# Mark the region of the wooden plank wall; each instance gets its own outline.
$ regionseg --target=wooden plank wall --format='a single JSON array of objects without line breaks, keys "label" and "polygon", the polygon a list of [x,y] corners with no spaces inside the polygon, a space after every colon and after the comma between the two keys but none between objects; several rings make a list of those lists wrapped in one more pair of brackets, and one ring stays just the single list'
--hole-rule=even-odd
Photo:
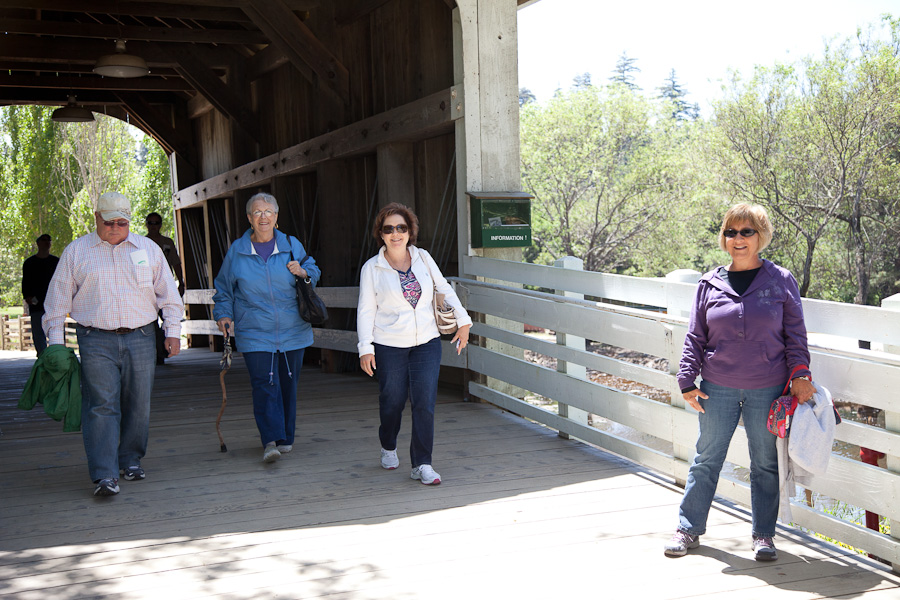
[{"label": "wooden plank wall", "polygon": [[[289,61],[249,82],[245,93],[248,104],[253,106],[260,125],[260,139],[254,143],[237,123],[230,122],[215,110],[198,113],[192,120],[202,179],[206,179],[280,150],[396,108],[453,86],[453,32],[451,8],[444,1],[390,0],[349,17],[344,2],[327,2],[310,11],[303,23],[349,72],[350,102],[343,103],[323,85],[316,87]],[[246,199],[258,191],[272,192],[280,202],[279,228],[299,238],[323,269],[322,286],[356,285],[360,264],[374,253],[367,223],[372,202],[382,205],[395,199],[413,206],[421,220],[420,245],[427,248],[435,241],[441,201],[455,190],[455,139],[452,133],[442,133],[433,137],[377,147],[360,156],[337,159],[303,172],[270,179],[260,185],[236,191],[230,198],[208,202],[223,202],[231,216],[225,227],[233,241],[249,227],[244,216]],[[213,210],[205,215],[208,224],[206,262],[213,278],[222,264],[221,245],[214,232],[223,211]],[[330,322],[337,328],[354,328],[354,311],[337,309]],[[450,227],[451,264],[447,274],[456,274],[456,227]],[[188,288],[200,284],[190,272],[197,259],[187,256]],[[240,83],[243,70],[234,67],[225,80]],[[183,253],[190,255],[193,249],[183,241]],[[182,189],[195,182],[179,181]]]}]

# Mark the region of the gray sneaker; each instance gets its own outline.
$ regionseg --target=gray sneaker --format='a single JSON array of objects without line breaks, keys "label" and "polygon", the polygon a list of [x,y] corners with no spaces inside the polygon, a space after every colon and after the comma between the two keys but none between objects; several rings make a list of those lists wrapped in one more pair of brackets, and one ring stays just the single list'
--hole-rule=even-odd
[{"label": "gray sneaker", "polygon": [[753,536],[752,548],[755,556],[755,560],[760,561],[773,561],[777,560],[777,552],[772,537],[757,537]]},{"label": "gray sneaker", "polygon": [[276,447],[273,442],[272,444],[266,446],[264,450],[263,457],[263,462],[268,463],[272,463],[276,461],[281,457],[281,453]]},{"label": "gray sneaker", "polygon": [[400,463],[398,455],[396,450],[387,450],[383,448],[381,450],[381,464],[384,469],[392,470],[398,468]]},{"label": "gray sneaker", "polygon": [[664,555],[672,557],[678,557],[686,555],[688,550],[699,547],[699,540],[700,536],[695,536],[681,530],[677,530],[664,549]]}]

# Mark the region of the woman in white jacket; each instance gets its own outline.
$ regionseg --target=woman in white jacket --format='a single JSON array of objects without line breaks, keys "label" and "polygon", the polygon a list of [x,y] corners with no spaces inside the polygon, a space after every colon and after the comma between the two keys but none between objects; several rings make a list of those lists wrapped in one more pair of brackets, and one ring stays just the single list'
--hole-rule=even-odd
[{"label": "woman in white jacket", "polygon": [[436,289],[453,308],[459,328],[453,339],[459,354],[467,344],[472,321],[430,255],[415,246],[419,227],[417,218],[409,207],[391,202],[376,215],[373,235],[381,247],[379,253],[366,262],[361,271],[357,321],[360,367],[371,377],[377,368],[379,384],[381,463],[384,469],[398,468],[397,441],[402,413],[408,397],[412,408],[412,436],[410,450],[412,465],[411,477],[427,485],[437,485],[442,481],[432,466],[434,413],[441,354],[440,336],[434,316],[432,301]]}]

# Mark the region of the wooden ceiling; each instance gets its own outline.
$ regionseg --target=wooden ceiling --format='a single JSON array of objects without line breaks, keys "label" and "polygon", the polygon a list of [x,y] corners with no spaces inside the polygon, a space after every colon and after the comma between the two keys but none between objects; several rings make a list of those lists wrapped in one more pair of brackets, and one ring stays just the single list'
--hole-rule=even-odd
[{"label": "wooden ceiling", "polygon": [[[190,140],[185,120],[214,108],[226,115],[253,139],[259,139],[257,119],[247,102],[246,85],[266,73],[288,63],[333,101],[348,103],[350,74],[304,23],[325,6],[338,27],[359,20],[391,0],[0,0],[0,93],[0,106],[31,104],[64,106],[70,93],[76,96],[77,105],[130,121],[157,139],[167,152],[189,153]],[[116,39],[126,40],[128,53],[142,57],[151,69],[148,76],[132,79],[105,78],[91,72],[99,56],[114,53]],[[419,0],[445,3],[452,10],[455,0]]]}]

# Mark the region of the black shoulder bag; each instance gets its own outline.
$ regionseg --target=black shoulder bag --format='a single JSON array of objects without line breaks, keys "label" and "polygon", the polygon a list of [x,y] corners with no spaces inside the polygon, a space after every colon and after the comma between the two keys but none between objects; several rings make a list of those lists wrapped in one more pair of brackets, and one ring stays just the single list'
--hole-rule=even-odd
[{"label": "black shoulder bag", "polygon": [[[296,295],[299,315],[305,321],[313,325],[322,325],[328,318],[328,313],[325,303],[320,299],[316,293],[309,277],[302,278],[295,275],[296,285]],[[299,262],[302,267],[309,257],[306,254]],[[295,260],[293,253],[293,247],[291,244],[291,259]]]}]

